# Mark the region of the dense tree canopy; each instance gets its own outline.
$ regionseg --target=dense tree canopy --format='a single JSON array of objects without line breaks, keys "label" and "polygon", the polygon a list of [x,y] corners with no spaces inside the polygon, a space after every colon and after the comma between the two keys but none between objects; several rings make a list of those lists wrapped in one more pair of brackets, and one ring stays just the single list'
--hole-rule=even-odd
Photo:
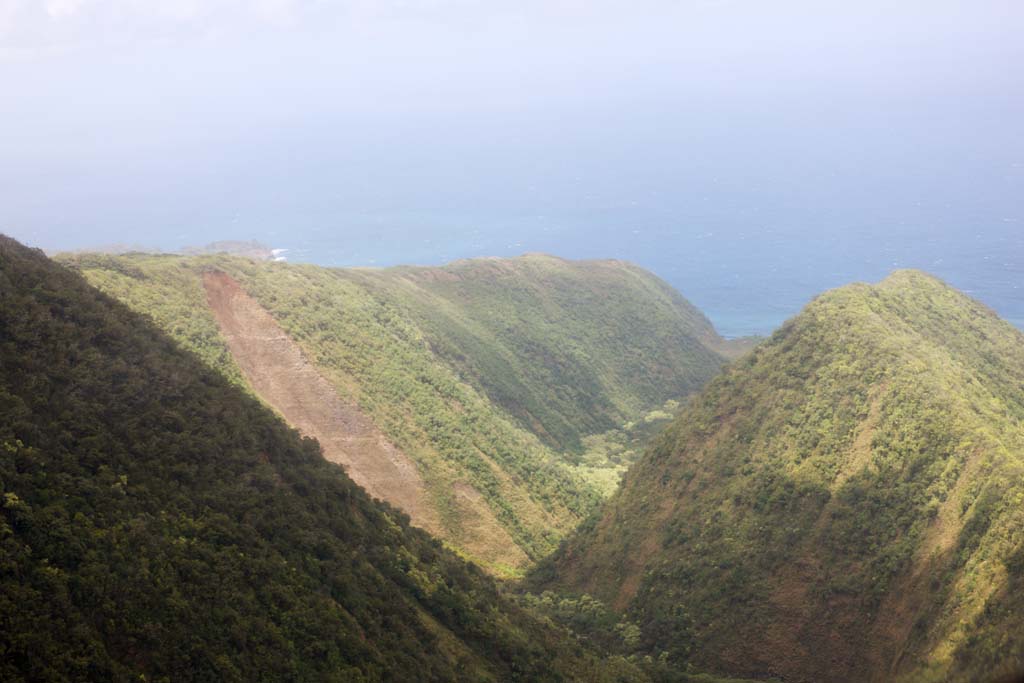
[{"label": "dense tree canopy", "polygon": [[316,442],[302,439],[262,405],[165,336],[151,322],[87,285],[80,276],[9,240],[0,237],[0,680],[406,681],[411,680],[633,680],[638,674],[621,659],[599,660],[557,628],[536,619],[502,597],[491,579],[409,524],[403,514],[371,500],[336,467],[321,459]]},{"label": "dense tree canopy", "polygon": [[[515,572],[554,549],[560,539],[594,509],[639,449],[626,446],[650,412],[701,387],[723,363],[722,342],[705,317],[662,281],[633,265],[614,261],[573,262],[538,254],[512,259],[473,259],[438,268],[342,269],[254,261],[242,258],[83,254],[66,259],[93,284],[147,316],[213,368],[249,390],[207,304],[202,274],[215,270],[231,277],[264,308],[341,395],[357,403],[383,432],[416,463],[439,523],[434,528],[447,542],[498,573]],[[459,491],[478,497],[497,529],[485,534]],[[496,559],[509,555],[510,544],[521,561],[515,567]]]},{"label": "dense tree canopy", "polygon": [[874,286],[853,285],[822,295],[751,354],[711,382],[631,471],[602,514],[589,522],[533,577],[536,584],[594,595],[625,612],[641,628],[641,645],[682,664],[759,677],[775,673],[794,680],[976,681],[1024,671],[1024,630],[1021,618],[1024,535],[1024,335],[983,306],[922,272],[904,271]]}]

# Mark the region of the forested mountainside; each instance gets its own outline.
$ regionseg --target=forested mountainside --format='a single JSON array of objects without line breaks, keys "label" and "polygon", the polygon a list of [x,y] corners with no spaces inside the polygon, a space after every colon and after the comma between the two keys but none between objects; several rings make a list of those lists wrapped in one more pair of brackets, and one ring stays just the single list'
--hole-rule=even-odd
[{"label": "forested mountainside", "polygon": [[676,663],[731,674],[801,681],[995,681],[1024,673],[1024,336],[985,307],[924,273],[901,270],[877,285],[851,285],[820,296],[749,355],[711,382],[627,475],[617,495],[532,576],[533,586],[595,596],[622,610],[639,628],[638,643]]},{"label": "forested mountainside", "polygon": [[411,267],[356,271],[370,287],[402,305],[423,331],[434,351],[466,379],[550,446],[562,451],[581,451],[583,437],[608,431],[671,399],[683,397],[702,387],[722,363],[715,349],[725,345],[705,316],[671,287],[648,272],[623,261],[570,261],[538,253],[516,258],[483,258],[458,261],[444,267]]},{"label": "forested mountainside", "polygon": [[[697,310],[655,276],[621,261],[572,262],[538,254],[512,259],[474,259],[439,268],[335,269],[216,256],[78,255],[64,259],[96,286],[143,313],[222,374],[259,397],[324,446],[326,456],[346,466],[358,484],[408,511],[412,520],[496,572],[515,572],[554,549],[561,538],[593,510],[636,452],[640,435],[669,418],[677,400],[700,387],[719,369],[729,348]],[[335,439],[338,423],[359,442]],[[318,387],[306,401],[302,386]],[[375,463],[386,462],[388,471],[377,471]]]},{"label": "forested mountainside", "polygon": [[6,238],[0,237],[0,678],[4,680],[176,681],[180,680],[261,681],[643,680],[621,659],[598,659],[560,630],[527,614],[502,597],[491,579],[410,524],[407,516],[384,503],[374,502],[337,467],[322,458],[315,442],[302,438],[263,405],[183,349],[144,317],[88,285],[79,275]]}]

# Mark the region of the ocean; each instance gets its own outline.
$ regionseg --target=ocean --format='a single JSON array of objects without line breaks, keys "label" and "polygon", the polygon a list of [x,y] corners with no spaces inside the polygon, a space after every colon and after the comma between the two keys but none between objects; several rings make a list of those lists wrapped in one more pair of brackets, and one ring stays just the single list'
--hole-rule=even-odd
[{"label": "ocean", "polygon": [[796,221],[782,225],[763,220],[737,221],[734,217],[709,214],[673,216],[667,212],[611,211],[603,213],[516,216],[504,219],[491,216],[441,213],[369,213],[331,216],[332,227],[282,231],[270,230],[258,238],[285,250],[288,260],[331,266],[435,265],[461,258],[543,252],[567,258],[613,258],[631,261],[659,275],[705,312],[723,336],[768,335],[820,292],[855,281],[876,282],[895,269],[918,268],[937,276],[990,306],[1006,319],[1024,330],[1024,223],[1014,216],[980,218],[972,223],[962,217],[891,223],[883,219],[852,221],[825,215],[812,223]]}]

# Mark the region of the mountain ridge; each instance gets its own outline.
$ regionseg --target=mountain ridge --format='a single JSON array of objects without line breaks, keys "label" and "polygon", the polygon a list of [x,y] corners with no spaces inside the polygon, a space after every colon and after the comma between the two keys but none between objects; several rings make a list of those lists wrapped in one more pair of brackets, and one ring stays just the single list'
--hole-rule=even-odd
[{"label": "mountain ridge", "polygon": [[[901,270],[877,285],[854,284],[819,296],[752,353],[711,382],[633,468],[599,517],[591,520],[533,577],[536,585],[592,594],[617,606],[641,624],[646,646],[719,673],[812,681],[891,680],[972,680],[980,676],[1020,673],[1022,643],[1007,636],[1015,623],[1007,588],[1020,584],[1016,558],[1024,541],[1021,511],[1012,501],[1024,499],[1024,336],[987,308],[922,272]],[[1011,651],[1000,656],[992,649],[997,642]]]},{"label": "mountain ridge", "polygon": [[374,502],[335,465],[324,461],[314,440],[301,438],[268,409],[186,351],[144,317],[87,284],[82,277],[0,235],[0,653],[0,676],[5,680],[338,680],[563,680],[644,681],[646,677],[621,658],[598,658],[562,630],[533,617],[503,597],[492,579],[410,524],[407,517],[387,504]]},{"label": "mountain ridge", "polygon": [[[556,547],[558,540],[596,506],[635,452],[623,425],[670,418],[663,405],[700,387],[726,360],[700,340],[719,341],[707,319],[664,283],[632,265],[610,262],[578,263],[547,256],[469,260],[441,268],[336,269],[217,256],[75,255],[62,261],[82,273],[93,284],[145,314],[211,366],[255,396],[260,395],[225,341],[225,330],[211,311],[207,279],[217,273],[237,284],[240,312],[260,308],[267,323],[258,337],[285,335],[307,365],[334,388],[337,401],[363,414],[378,432],[417,467],[421,515],[411,508],[415,523],[433,530],[459,550],[499,574],[516,573]],[[376,493],[401,506],[410,497],[381,480]],[[321,419],[317,435],[332,442],[329,426]],[[291,420],[311,427],[311,412]]]}]

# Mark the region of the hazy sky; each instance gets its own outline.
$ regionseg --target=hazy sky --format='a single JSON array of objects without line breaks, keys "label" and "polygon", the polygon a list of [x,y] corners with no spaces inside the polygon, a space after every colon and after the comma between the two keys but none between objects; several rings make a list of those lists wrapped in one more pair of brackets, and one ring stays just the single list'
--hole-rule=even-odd
[{"label": "hazy sky", "polygon": [[[1024,3],[1019,0],[598,1],[348,0],[0,0],[0,230],[37,246],[59,249],[123,241],[168,249],[225,238],[257,238],[282,247],[304,245],[324,262],[435,260],[485,251],[557,249],[569,255],[625,255],[655,264],[632,247],[641,230],[681,244],[713,231],[726,238],[767,232],[829,248],[835,236],[862,230],[868,247],[880,231],[947,235],[1024,229]],[[560,242],[542,234],[564,228],[569,236]]]},{"label": "hazy sky", "polygon": [[[833,191],[871,194],[894,179],[909,142],[933,158],[945,174],[975,174],[974,164],[1021,164],[1024,4],[1018,0],[873,2],[781,1],[591,2],[188,0],[0,0],[0,228],[44,246],[134,240],[171,247],[198,222],[206,234],[227,219],[272,207],[277,218],[291,210],[415,210],[530,211],[533,207],[629,205],[663,193],[703,192],[721,185],[772,195],[827,175],[844,176]],[[929,178],[909,178],[913,189],[927,190]]]}]

